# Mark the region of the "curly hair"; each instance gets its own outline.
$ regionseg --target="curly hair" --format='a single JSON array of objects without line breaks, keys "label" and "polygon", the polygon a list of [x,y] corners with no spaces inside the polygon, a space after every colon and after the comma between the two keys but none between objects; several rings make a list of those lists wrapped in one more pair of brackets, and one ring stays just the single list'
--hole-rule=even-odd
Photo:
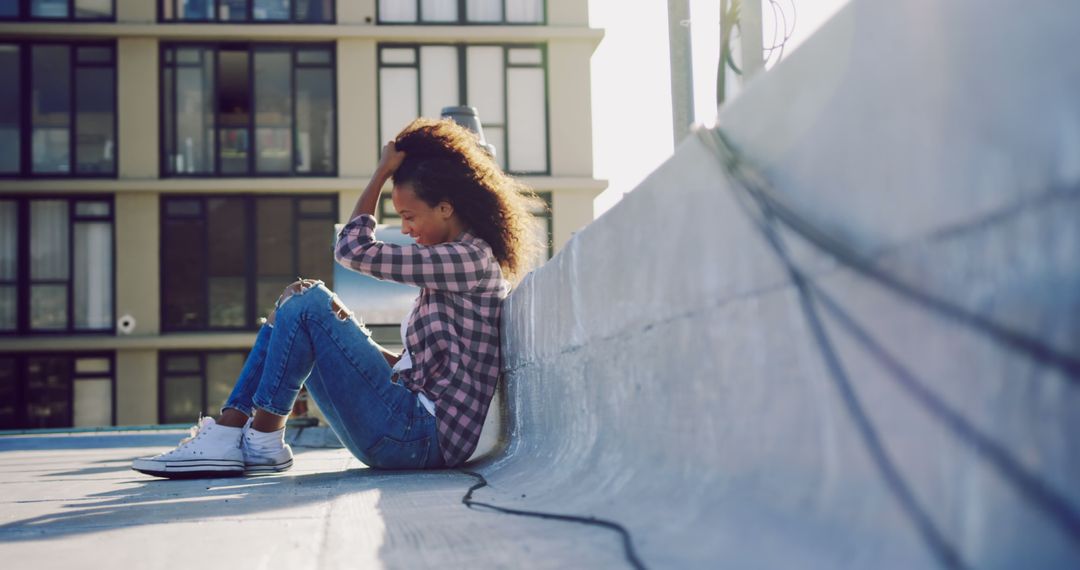
[{"label": "curly hair", "polygon": [[479,144],[477,135],[449,119],[435,120],[420,118],[407,125],[395,138],[395,147],[405,153],[405,157],[393,176],[393,184],[409,184],[420,199],[433,208],[444,201],[450,204],[467,228],[490,245],[506,279],[515,284],[527,272],[529,260],[545,245],[536,240],[530,225],[535,222],[529,210],[546,208],[544,202],[526,185],[505,174],[494,160]]}]

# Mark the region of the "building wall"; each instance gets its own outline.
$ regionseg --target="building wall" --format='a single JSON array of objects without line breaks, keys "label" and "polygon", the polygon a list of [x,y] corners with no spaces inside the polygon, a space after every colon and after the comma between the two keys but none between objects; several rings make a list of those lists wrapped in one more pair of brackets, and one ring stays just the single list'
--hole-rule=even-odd
[{"label": "building wall", "polygon": [[[117,108],[117,179],[44,178],[0,179],[0,196],[109,194],[114,199],[114,257],[115,319],[133,318],[133,330],[109,335],[0,336],[0,355],[24,352],[69,353],[96,350],[114,352],[116,424],[125,425],[158,423],[160,351],[248,349],[255,332],[214,332],[162,333],[161,284],[162,194],[334,194],[340,223],[345,221],[378,161],[377,47],[381,41],[428,42],[546,43],[548,58],[548,117],[550,133],[550,175],[522,177],[538,191],[552,194],[554,251],[560,249],[574,231],[593,220],[592,199],[605,188],[605,182],[593,179],[589,59],[603,33],[588,28],[587,3],[574,0],[548,0],[546,26],[375,26],[375,0],[337,0],[337,25],[249,24],[157,24],[156,2],[144,0],[116,0],[116,22],[96,24],[36,22],[32,24],[0,22],[0,37],[31,40],[66,39],[112,39],[116,40]],[[336,51],[337,176],[324,178],[163,178],[160,172],[160,44],[175,41],[225,41],[285,42],[334,42]]]}]

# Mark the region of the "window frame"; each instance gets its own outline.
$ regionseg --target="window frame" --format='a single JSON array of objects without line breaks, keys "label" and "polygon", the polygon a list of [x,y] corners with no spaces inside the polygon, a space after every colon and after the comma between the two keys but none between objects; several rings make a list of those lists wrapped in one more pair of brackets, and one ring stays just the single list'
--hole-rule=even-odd
[{"label": "window frame", "polygon": [[[0,353],[0,359],[11,358],[15,363],[16,389],[16,413],[15,424],[20,427],[11,428],[17,430],[44,429],[65,429],[74,428],[75,396],[75,383],[83,379],[101,379],[109,376],[111,391],[111,426],[117,426],[117,374],[116,351],[99,350],[97,351],[48,351],[8,352]],[[62,428],[37,428],[27,427],[26,406],[26,392],[28,376],[27,368],[30,360],[43,357],[66,358],[68,362],[68,374],[71,381],[67,393],[68,413]],[[75,363],[80,358],[103,358],[109,360],[109,373],[77,373]]]},{"label": "window frame", "polygon": [[[163,42],[159,43],[158,103],[162,111],[159,115],[159,179],[280,178],[337,178],[340,171],[340,122],[337,68],[338,60],[336,42],[295,43],[267,42]],[[214,109],[214,142],[213,171],[201,173],[170,173],[170,158],[166,145],[166,133],[176,133],[177,86],[175,76],[178,61],[166,62],[167,51],[184,48],[198,48],[210,50],[214,75],[211,98]],[[271,51],[288,51],[292,57],[290,71],[292,143],[293,159],[288,173],[261,173],[256,170],[257,160],[255,149],[256,131],[254,56],[258,48],[267,48]],[[296,111],[297,69],[329,69],[331,79],[330,90],[333,109],[333,168],[331,172],[301,173],[295,171],[297,118]],[[248,76],[250,111],[246,130],[252,143],[247,157],[247,171],[243,173],[221,173],[220,116],[218,97],[220,90],[220,50],[244,47],[248,56]],[[331,60],[325,64],[297,63],[297,52],[306,49],[327,49]],[[170,94],[166,92],[165,81],[167,67],[174,70],[173,88]],[[171,119],[164,109],[172,109],[174,125],[170,126],[166,123]],[[167,106],[165,96],[171,98]]]},{"label": "window frame", "polygon": [[[120,138],[118,115],[119,84],[117,42],[113,40],[40,40],[12,39],[0,40],[0,44],[17,46],[19,51],[19,75],[20,89],[18,94],[19,114],[19,172],[0,172],[0,180],[29,179],[118,179]],[[33,168],[33,129],[32,96],[33,87],[32,50],[34,46],[67,46],[70,64],[68,80],[71,87],[68,115],[69,138],[68,143],[69,169],[68,173],[34,173]],[[77,140],[78,114],[77,110],[78,100],[76,77],[79,68],[111,68],[113,72],[113,101],[112,126],[114,142],[113,172],[89,173],[78,173]],[[110,49],[111,59],[110,64],[90,63],[78,64],[78,49],[84,47],[104,47]]]},{"label": "window frame", "polygon": [[[0,194],[0,200],[15,202],[17,223],[16,244],[16,280],[4,281],[4,285],[14,285],[16,292],[16,328],[11,331],[0,330],[0,339],[14,337],[103,336],[112,336],[116,334],[116,283],[117,250],[116,229],[116,208],[114,196],[110,194],[71,195],[67,194],[22,194],[10,195]],[[35,284],[50,284],[48,280],[35,281],[31,278],[30,239],[30,202],[46,200],[65,200],[68,205],[68,279],[64,282],[67,287],[67,323],[65,329],[49,330],[35,330],[30,328],[31,286]],[[109,222],[111,231],[111,277],[112,281],[111,302],[113,310],[111,325],[108,329],[79,329],[74,326],[74,267],[75,263],[74,246],[74,224],[81,221]],[[77,216],[76,205],[80,202],[94,202],[107,201],[110,206],[109,216]]]},{"label": "window frame", "polygon": [[[246,9],[245,20],[221,20],[212,8],[211,12],[215,16],[210,19],[181,19],[175,18],[169,19],[165,18],[164,2],[172,3],[172,13],[177,14],[177,3],[181,0],[155,0],[156,20],[158,24],[172,25],[177,24],[188,24],[201,25],[205,24],[224,25],[315,25],[320,26],[337,24],[337,6],[338,0],[331,0],[330,18],[326,20],[316,21],[296,19],[296,1],[290,3],[291,18],[287,20],[257,20],[253,18],[255,0],[246,0]],[[215,5],[221,0],[207,0]]]},{"label": "window frame", "polygon": [[75,15],[75,4],[76,0],[67,0],[68,12],[68,16],[64,18],[33,17],[32,10],[33,0],[18,0],[18,9],[19,15],[12,17],[8,17],[0,16],[0,22],[4,23],[13,22],[26,22],[47,23],[51,22],[68,23],[108,23],[117,21],[116,15],[117,11],[117,0],[110,0],[111,8],[111,16],[104,18],[77,18]]},{"label": "window frame", "polygon": [[[375,148],[381,150],[384,143],[382,139],[382,70],[388,68],[415,69],[417,74],[417,117],[421,116],[423,89],[420,67],[420,48],[425,47],[455,47],[458,64],[458,105],[468,105],[468,82],[467,49],[471,47],[497,47],[502,49],[503,65],[503,115],[498,122],[486,120],[484,116],[485,109],[479,109],[483,128],[494,127],[503,129],[505,142],[501,148],[496,145],[496,152],[506,157],[506,173],[519,176],[551,176],[551,125],[550,98],[551,92],[548,47],[547,43],[479,42],[378,42],[376,46],[376,119]],[[538,171],[517,171],[510,169],[508,146],[510,132],[508,118],[510,104],[508,98],[509,86],[507,71],[512,68],[541,68],[544,77],[545,147],[545,169]],[[509,51],[513,49],[540,49],[542,60],[540,64],[511,64]],[[386,49],[412,49],[415,53],[415,64],[383,63],[382,51]]]},{"label": "window frame", "polygon": [[[202,412],[217,412],[208,408],[209,384],[207,374],[207,357],[212,354],[241,354],[245,362],[252,348],[246,349],[196,349],[162,350],[158,352],[157,407],[157,424],[162,425],[175,425],[164,423],[166,408],[166,379],[171,376],[193,376],[198,375],[200,379],[200,388],[201,408]],[[198,372],[167,372],[166,362],[169,357],[189,357],[197,357],[199,368]]]},{"label": "window frame", "polygon": [[[160,330],[162,334],[201,332],[251,332],[258,329],[256,322],[258,315],[257,283],[259,278],[257,263],[257,243],[258,233],[256,204],[261,199],[287,198],[292,200],[293,216],[291,221],[293,238],[291,266],[298,269],[300,260],[299,241],[300,237],[299,222],[303,220],[327,220],[329,227],[326,239],[331,240],[334,225],[338,219],[338,196],[334,194],[208,194],[169,193],[161,195],[159,202],[159,221],[161,232],[159,243],[159,293],[161,301],[159,305]],[[211,326],[209,321],[210,315],[210,276],[208,270],[204,270],[201,277],[205,306],[205,324],[195,327],[176,326],[167,319],[167,286],[166,239],[167,205],[172,200],[200,200],[200,212],[197,216],[176,217],[172,219],[198,219],[202,221],[205,238],[200,258],[210,260],[210,246],[207,201],[222,198],[242,199],[245,219],[244,270],[244,319],[245,325],[234,327]],[[324,216],[301,212],[300,202],[306,199],[331,200],[332,211]],[[332,282],[332,273],[322,278],[329,286]],[[327,255],[332,256],[332,245],[328,242]],[[288,282],[281,285],[283,289]]]},{"label": "window frame", "polygon": [[486,21],[480,22],[467,20],[466,0],[458,0],[458,19],[453,21],[439,21],[431,22],[423,21],[423,0],[413,0],[416,4],[417,20],[410,22],[399,22],[383,21],[379,0],[374,0],[376,16],[375,23],[380,26],[491,26],[548,26],[548,0],[538,0],[542,5],[540,22],[510,22],[506,20],[506,0],[502,0],[502,19],[498,21]]}]

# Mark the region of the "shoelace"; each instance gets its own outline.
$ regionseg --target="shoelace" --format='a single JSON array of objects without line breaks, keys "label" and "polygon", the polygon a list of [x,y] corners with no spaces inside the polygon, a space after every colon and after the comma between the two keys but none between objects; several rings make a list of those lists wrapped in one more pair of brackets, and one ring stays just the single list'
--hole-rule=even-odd
[{"label": "shoelace", "polygon": [[198,438],[204,433],[203,428],[210,422],[206,421],[212,419],[208,416],[200,416],[200,417],[195,425],[191,426],[187,437],[183,438],[174,449],[158,455],[159,457],[171,454],[182,449],[190,443]]}]

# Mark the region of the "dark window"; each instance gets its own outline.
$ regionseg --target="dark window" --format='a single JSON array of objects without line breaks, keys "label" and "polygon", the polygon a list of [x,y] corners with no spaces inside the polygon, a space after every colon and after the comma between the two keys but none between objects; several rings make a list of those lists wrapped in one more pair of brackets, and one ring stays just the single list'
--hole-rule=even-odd
[{"label": "dark window", "polygon": [[115,375],[114,352],[64,354],[52,353],[0,354],[0,429],[17,429],[115,426]]},{"label": "dark window", "polygon": [[113,332],[114,270],[114,239],[113,202],[111,197],[0,197],[0,334]]},{"label": "dark window", "polygon": [[159,22],[210,22],[233,23],[241,22],[268,23],[333,23],[335,19],[335,0],[159,0]]},{"label": "dark window", "polygon": [[240,373],[247,355],[247,351],[166,351],[159,354],[159,383],[158,422],[162,424],[189,424],[197,421],[200,414],[217,416],[231,392]]},{"label": "dark window", "polygon": [[231,45],[216,46],[168,45],[162,49],[162,172],[167,176],[332,176],[336,174],[336,113],[333,50],[331,46]]},{"label": "dark window", "polygon": [[496,25],[516,24],[535,25],[545,23],[545,0],[378,0],[377,9],[377,19],[379,24],[430,24],[434,25],[461,24]]},{"label": "dark window", "polygon": [[53,42],[0,43],[0,73],[6,79],[0,87],[0,175],[43,177],[116,177],[116,81],[114,45]]},{"label": "dark window", "polygon": [[115,21],[115,0],[0,0],[0,20],[33,21],[93,22],[98,21]]},{"label": "dark window", "polygon": [[405,125],[419,116],[437,118],[445,106],[469,105],[478,108],[486,141],[495,146],[497,159],[503,169],[514,174],[545,174],[549,172],[549,160],[546,72],[546,48],[542,45],[384,45],[379,46],[379,99],[380,141],[392,140]]},{"label": "dark window", "polygon": [[313,195],[309,196],[165,196],[162,201],[162,327],[166,331],[213,330],[250,330],[258,327],[258,320],[268,314],[284,287],[299,277],[321,279],[332,287],[334,226],[337,216],[337,196]]}]

